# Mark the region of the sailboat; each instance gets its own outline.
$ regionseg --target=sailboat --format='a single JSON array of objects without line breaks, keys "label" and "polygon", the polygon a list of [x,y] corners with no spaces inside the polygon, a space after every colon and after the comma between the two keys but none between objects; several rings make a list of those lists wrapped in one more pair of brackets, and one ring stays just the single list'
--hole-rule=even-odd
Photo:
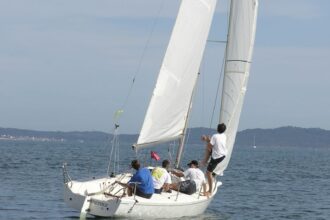
[{"label": "sailboat", "polygon": [[255,135],[254,135],[253,148],[256,149],[257,148],[256,143]]},{"label": "sailboat", "polygon": [[[254,43],[258,3],[258,0],[232,0],[230,4],[229,22],[225,55],[225,60],[220,118],[219,122],[227,124],[227,142],[228,154],[224,161],[216,167],[212,194],[208,197],[201,195],[200,190],[190,196],[173,190],[171,193],[153,194],[151,198],[147,199],[136,196],[122,196],[123,188],[114,182],[116,181],[127,182],[133,174],[128,172],[85,181],[75,181],[70,178],[65,165],[63,166],[64,184],[64,200],[70,206],[80,211],[80,216],[83,217],[87,214],[95,216],[110,217],[157,218],[176,218],[186,216],[195,216],[203,213],[212,200],[222,184],[217,178],[228,166],[235,140],[241,111],[248,81]],[[138,150],[175,140],[179,140],[179,145],[175,163],[175,167],[179,167],[181,160],[189,118],[192,107],[195,88],[198,78],[200,66],[217,2],[217,0],[182,0],[169,43],[159,73],[158,77],[138,140],[133,149]],[[179,178],[172,176],[172,182],[178,182]]]}]

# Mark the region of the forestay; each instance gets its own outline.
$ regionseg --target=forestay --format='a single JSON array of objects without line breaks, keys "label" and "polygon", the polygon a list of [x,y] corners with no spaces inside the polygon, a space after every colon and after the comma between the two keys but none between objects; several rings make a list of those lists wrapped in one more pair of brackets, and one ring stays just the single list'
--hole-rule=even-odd
[{"label": "forestay", "polygon": [[137,143],[135,147],[140,148],[153,144],[173,140],[182,136],[184,131],[192,97],[198,74],[199,69],[206,43],[216,3],[216,0],[182,0],[182,1],[166,53],[159,73],[157,81],[145,118]]},{"label": "forestay", "polygon": [[225,123],[227,126],[227,144],[228,154],[223,162],[218,165],[214,172],[220,175],[225,170],[229,162],[233,148],[237,131],[244,98],[248,81],[254,43],[257,13],[258,4],[258,0],[232,0],[231,3],[230,15],[226,54],[226,58],[222,96],[220,115],[220,123]]}]

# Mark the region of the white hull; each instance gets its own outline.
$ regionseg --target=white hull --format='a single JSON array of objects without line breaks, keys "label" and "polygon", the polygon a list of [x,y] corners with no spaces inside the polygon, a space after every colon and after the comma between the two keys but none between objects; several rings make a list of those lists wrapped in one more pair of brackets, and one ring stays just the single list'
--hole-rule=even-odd
[{"label": "white hull", "polygon": [[[199,192],[192,195],[188,195],[174,191],[171,193],[153,194],[152,199],[147,199],[136,196],[127,197],[127,196],[120,198],[105,195],[104,190],[112,184],[116,178],[102,178],[94,180],[82,182],[72,181],[65,184],[64,199],[67,204],[73,208],[94,216],[111,217],[121,217],[144,218],[177,218],[185,216],[194,216],[202,214],[208,206],[217,190],[216,186],[212,197],[199,196]],[[118,185],[116,188],[111,190],[113,193],[121,189]],[[217,186],[221,186],[221,182],[218,182]],[[128,180],[128,177],[124,179]]]}]

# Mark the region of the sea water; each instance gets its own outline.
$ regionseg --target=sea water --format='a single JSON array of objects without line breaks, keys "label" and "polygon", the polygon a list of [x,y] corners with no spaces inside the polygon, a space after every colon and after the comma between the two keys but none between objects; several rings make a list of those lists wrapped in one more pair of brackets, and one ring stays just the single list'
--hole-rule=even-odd
[{"label": "sea water", "polygon": [[[223,183],[214,199],[204,214],[193,218],[182,218],[185,219],[330,219],[330,149],[312,147],[308,148],[290,147],[265,147],[259,146],[255,149],[251,146],[245,147],[235,147],[230,164],[224,176],[219,178]],[[61,167],[63,162],[68,162],[68,171],[73,179],[89,178],[95,176],[106,175],[109,159],[110,146],[106,143],[48,142],[0,141],[0,219],[79,219],[79,212],[68,207],[63,200],[63,179]],[[188,160],[201,159],[204,149],[203,145],[189,145],[185,150],[183,161],[183,169]],[[128,170],[130,161],[135,155],[128,143],[120,146],[120,166],[122,170]],[[162,159],[173,157],[173,149],[165,147],[159,153]],[[138,155],[149,162],[148,153]]]}]

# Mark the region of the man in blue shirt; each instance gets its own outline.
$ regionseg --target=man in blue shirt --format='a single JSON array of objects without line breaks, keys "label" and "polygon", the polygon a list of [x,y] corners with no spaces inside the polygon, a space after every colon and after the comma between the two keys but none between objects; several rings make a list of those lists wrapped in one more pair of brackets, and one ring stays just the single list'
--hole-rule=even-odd
[{"label": "man in blue shirt", "polygon": [[115,182],[128,189],[127,194],[128,192],[128,196],[132,196],[136,184],[136,190],[135,195],[145,198],[151,198],[151,197],[154,192],[154,187],[152,177],[150,171],[146,168],[140,168],[140,164],[138,160],[133,160],[131,163],[132,169],[133,167],[136,171],[136,172],[128,182],[127,184],[122,183],[118,181],[115,181]]}]

